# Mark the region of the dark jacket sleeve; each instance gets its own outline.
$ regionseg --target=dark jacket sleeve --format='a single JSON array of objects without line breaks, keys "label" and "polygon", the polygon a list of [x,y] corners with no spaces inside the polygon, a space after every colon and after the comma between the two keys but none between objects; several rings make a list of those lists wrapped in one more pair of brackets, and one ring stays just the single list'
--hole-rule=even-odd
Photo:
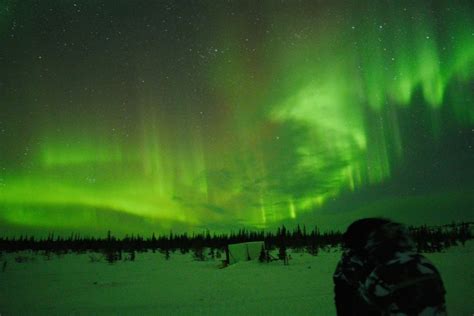
[{"label": "dark jacket sleeve", "polygon": [[355,308],[354,304],[354,300],[355,296],[354,289],[345,282],[341,280],[334,278],[334,297],[337,314],[338,316],[342,316],[355,315],[354,312]]},{"label": "dark jacket sleeve", "polygon": [[334,299],[338,316],[377,316],[381,315],[380,311],[371,309],[369,305],[362,298],[359,292],[359,289],[361,282],[365,281],[367,267],[365,267],[362,261],[355,255],[349,252],[345,252],[337,266],[337,267],[333,276],[334,286]]}]

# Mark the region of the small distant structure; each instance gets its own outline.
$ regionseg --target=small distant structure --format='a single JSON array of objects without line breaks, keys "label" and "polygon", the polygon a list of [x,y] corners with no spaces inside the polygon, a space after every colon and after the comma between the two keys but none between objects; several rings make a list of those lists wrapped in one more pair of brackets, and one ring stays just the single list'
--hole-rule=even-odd
[{"label": "small distant structure", "polygon": [[255,241],[253,242],[247,242],[243,243],[229,244],[226,250],[226,260],[228,264],[232,264],[236,263],[240,261],[245,261],[254,260],[258,259],[263,247],[265,249],[264,241]]}]

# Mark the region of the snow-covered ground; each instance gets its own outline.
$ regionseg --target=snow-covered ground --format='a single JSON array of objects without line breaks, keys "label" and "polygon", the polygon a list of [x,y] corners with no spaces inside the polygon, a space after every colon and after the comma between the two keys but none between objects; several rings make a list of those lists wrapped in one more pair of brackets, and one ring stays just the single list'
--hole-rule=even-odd
[{"label": "snow-covered ground", "polygon": [[[92,263],[88,254],[67,254],[58,259],[54,254],[50,260],[28,252],[5,254],[0,258],[0,315],[7,315],[103,314],[158,315],[335,315],[332,290],[332,275],[341,252],[321,252],[316,258],[308,254],[293,253],[288,267],[279,262],[261,264],[257,261],[241,262],[223,269],[218,269],[219,261],[196,262],[189,254],[172,253],[170,260],[165,260],[162,253],[137,254],[135,262],[118,262],[110,266],[104,260]],[[448,311],[450,315],[474,315],[474,241],[465,245],[452,248],[443,253],[428,254],[440,270],[446,286]],[[30,257],[33,261],[17,263],[14,258],[20,255]],[[5,260],[6,264],[2,273]]]}]

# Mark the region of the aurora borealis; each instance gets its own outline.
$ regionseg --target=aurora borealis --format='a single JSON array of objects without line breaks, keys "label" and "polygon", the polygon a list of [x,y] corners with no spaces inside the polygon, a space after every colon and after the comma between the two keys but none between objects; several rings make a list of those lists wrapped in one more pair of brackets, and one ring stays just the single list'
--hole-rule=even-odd
[{"label": "aurora borealis", "polygon": [[415,206],[421,217],[454,220],[449,214],[472,220],[474,211],[474,5],[472,1],[95,1],[24,1],[0,0],[0,225],[7,233],[35,230],[147,232],[209,228],[217,230],[243,226],[258,228],[299,221],[330,226],[331,218],[347,217],[353,209],[369,212],[372,208],[389,216]]}]

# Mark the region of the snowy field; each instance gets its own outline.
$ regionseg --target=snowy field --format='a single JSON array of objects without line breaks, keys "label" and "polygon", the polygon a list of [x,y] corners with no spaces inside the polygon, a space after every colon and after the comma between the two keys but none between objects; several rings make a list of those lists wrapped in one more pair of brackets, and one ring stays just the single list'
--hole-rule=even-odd
[{"label": "snowy field", "polygon": [[[332,290],[332,275],[341,252],[321,252],[316,258],[308,254],[293,253],[288,267],[279,262],[262,264],[257,261],[241,262],[224,269],[218,269],[219,261],[196,262],[190,254],[172,253],[170,260],[165,260],[163,254],[150,252],[137,255],[135,261],[120,262],[110,265],[103,260],[99,262],[91,262],[89,254],[69,254],[59,257],[53,255],[49,261],[40,255],[36,256],[29,252],[5,254],[0,258],[0,284],[0,315],[82,315],[99,314],[142,315],[146,314],[161,315],[335,315]],[[449,249],[444,253],[428,254],[440,270],[446,286],[448,311],[450,315],[474,315],[474,242],[470,241],[465,247],[460,246]],[[14,259],[20,255],[31,258],[26,262],[18,263]]]}]

